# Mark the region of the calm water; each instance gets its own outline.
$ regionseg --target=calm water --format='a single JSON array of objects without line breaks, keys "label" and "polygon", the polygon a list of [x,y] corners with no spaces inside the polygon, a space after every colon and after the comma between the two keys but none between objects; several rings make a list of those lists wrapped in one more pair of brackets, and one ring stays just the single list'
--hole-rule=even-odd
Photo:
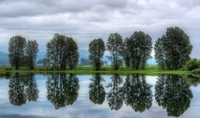
[{"label": "calm water", "polygon": [[175,117],[196,118],[200,118],[200,85],[199,87],[200,79],[189,76],[180,76],[176,75],[158,76],[131,75],[99,75],[101,74],[87,75],[61,74],[54,74],[44,75],[27,73],[29,74],[15,74],[11,77],[6,79],[4,78],[0,78],[0,118],[66,118],[141,118],[160,118]]}]

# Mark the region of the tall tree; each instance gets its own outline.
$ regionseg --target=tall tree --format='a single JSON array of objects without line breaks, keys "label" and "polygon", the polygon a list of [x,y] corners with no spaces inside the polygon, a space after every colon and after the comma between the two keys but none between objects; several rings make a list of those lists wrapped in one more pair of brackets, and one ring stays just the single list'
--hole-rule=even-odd
[{"label": "tall tree", "polygon": [[70,69],[70,70],[75,68],[77,65],[79,60],[77,59],[79,58],[78,47],[77,43],[70,37],[67,37],[67,43],[66,41],[67,47],[66,45],[67,49],[67,56],[66,60],[67,58],[67,63]]},{"label": "tall tree", "polygon": [[129,43],[128,45],[129,39],[130,38],[126,38],[123,44],[123,54],[122,52],[123,59],[125,63],[125,66],[129,68],[131,65],[131,55],[128,48]]},{"label": "tall tree", "polygon": [[116,70],[118,70],[120,66],[119,63],[119,56],[123,55],[122,54],[123,46],[123,41],[121,35],[117,33],[111,33],[108,38],[106,46],[107,46],[107,50],[111,53],[110,59],[112,60],[113,68]]},{"label": "tall tree", "polygon": [[176,70],[184,66],[186,62],[190,59],[190,55],[192,50],[192,46],[190,43],[190,39],[188,35],[181,29],[178,27],[168,27],[167,30],[166,34],[160,38],[158,40],[155,45],[155,56],[160,67],[161,66],[162,68],[163,64],[163,58],[164,60],[164,64],[167,69],[171,69]]},{"label": "tall tree", "polygon": [[14,36],[10,39],[9,44],[8,50],[9,52],[9,58],[11,66],[16,66],[14,67],[18,70],[19,69],[20,57],[22,57],[24,55],[24,51],[26,44],[26,39],[21,36]]},{"label": "tall tree", "polygon": [[93,103],[98,104],[102,104],[104,102],[106,93],[105,94],[105,90],[102,83],[104,80],[99,73],[97,73],[93,76],[94,77],[90,79],[91,82],[89,86],[89,98]]},{"label": "tall tree", "polygon": [[157,81],[155,87],[155,99],[159,106],[162,106],[167,112],[169,117],[170,116],[178,117],[181,115],[189,108],[191,100],[193,97],[193,95],[189,85],[181,76],[175,75],[167,75],[166,77],[164,76],[160,76]]},{"label": "tall tree", "polygon": [[153,97],[151,89],[152,85],[148,84],[144,75],[140,75],[136,74],[137,75],[129,76],[129,74],[125,80],[124,87],[123,85],[124,91],[124,100],[126,104],[131,106],[136,112],[142,112],[148,109],[152,106],[152,100],[153,102],[152,95]]},{"label": "tall tree", "polygon": [[26,91],[25,91],[27,96],[27,100],[30,101],[35,101],[36,102],[39,96],[39,94],[38,96],[39,91],[37,87],[37,84],[33,73],[29,73],[27,77],[27,78],[29,81],[28,80]]},{"label": "tall tree", "polygon": [[156,62],[158,63],[159,67],[163,70],[165,67],[165,53],[163,43],[165,36],[160,37],[162,38],[158,38],[158,40],[156,42],[154,47],[155,53]]},{"label": "tall tree", "polygon": [[38,48],[38,44],[36,40],[32,41],[29,40],[26,45],[26,49],[25,50],[26,54],[28,57],[28,66],[30,69],[34,69],[35,62],[36,60],[37,54],[39,50]]},{"label": "tall tree", "polygon": [[58,109],[64,107],[68,105],[72,105],[76,100],[78,96],[79,85],[79,81],[77,77],[75,75],[71,74],[70,73],[68,77],[65,73],[55,73],[50,76],[49,76],[46,85],[47,83],[47,99],[53,103],[55,107],[55,109]]},{"label": "tall tree", "polygon": [[10,103],[16,106],[20,106],[26,103],[26,101],[27,97],[26,99],[25,87],[24,83],[21,81],[18,73],[17,73],[12,77],[11,78],[9,84],[9,97]]},{"label": "tall tree", "polygon": [[89,51],[90,55],[89,53],[89,58],[91,61],[91,62],[97,71],[98,70],[99,70],[102,64],[102,62],[101,58],[103,57],[105,49],[105,45],[103,40],[100,38],[98,39],[94,39],[94,40],[90,42],[89,47]]},{"label": "tall tree", "polygon": [[57,68],[58,69],[65,69],[66,67],[66,57],[67,53],[66,55],[67,51],[66,53],[67,48],[66,43],[66,37],[64,35],[60,35],[56,33],[53,38],[52,41],[51,39],[49,43],[48,41],[46,48],[47,46],[47,57],[51,60],[53,61]]},{"label": "tall tree", "polygon": [[123,105],[123,94],[124,96],[123,92],[123,88],[120,86],[123,82],[122,78],[119,76],[121,75],[115,74],[111,77],[111,81],[113,81],[106,86],[111,88],[107,95],[107,98],[108,104],[111,110],[119,110]]},{"label": "tall tree", "polygon": [[129,62],[126,62],[126,61],[130,61],[131,66],[133,67],[131,68],[138,70],[139,68],[143,69],[145,68],[147,59],[149,59],[151,56],[150,55],[152,48],[152,40],[150,36],[150,35],[143,33],[145,32],[139,31],[134,32],[131,36],[132,37],[130,37],[125,40],[125,44],[126,50],[124,51],[127,51],[128,55],[126,54],[128,56],[124,56],[127,58],[127,57],[131,58],[129,60],[125,60],[126,63],[127,63],[126,66]]},{"label": "tall tree", "polygon": [[54,65],[56,65],[57,69],[61,69],[62,70],[66,69],[66,65],[68,65],[70,69],[71,69],[75,68],[78,63],[78,59],[79,55],[78,51],[78,47],[76,43],[72,38],[64,36],[65,35],[60,35],[56,33],[51,41],[47,43],[47,56],[50,60],[54,62]]}]

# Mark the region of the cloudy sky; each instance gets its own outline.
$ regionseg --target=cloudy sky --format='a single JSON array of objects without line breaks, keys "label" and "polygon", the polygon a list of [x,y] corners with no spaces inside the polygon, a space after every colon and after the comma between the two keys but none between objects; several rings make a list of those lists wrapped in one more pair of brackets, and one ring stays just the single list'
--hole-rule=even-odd
[{"label": "cloudy sky", "polygon": [[21,35],[28,40],[38,40],[40,47],[40,51],[43,52],[46,50],[46,43],[53,37],[54,33],[58,33],[73,37],[77,41],[79,48],[87,50],[89,42],[95,38],[101,37],[106,41],[110,33],[118,32],[124,37],[122,38],[128,37],[135,31],[141,30],[151,35],[154,44],[159,36],[165,33],[167,27],[177,26],[183,29],[190,37],[193,48],[192,57],[200,58],[198,54],[200,41],[199,39],[200,31],[200,1],[198,0],[125,0],[0,0],[0,50],[7,53],[8,42],[11,37],[15,35]]}]

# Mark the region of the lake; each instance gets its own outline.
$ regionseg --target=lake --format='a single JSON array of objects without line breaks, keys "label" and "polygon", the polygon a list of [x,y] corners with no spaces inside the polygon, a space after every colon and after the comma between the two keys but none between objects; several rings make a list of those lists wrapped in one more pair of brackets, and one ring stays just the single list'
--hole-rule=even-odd
[{"label": "lake", "polygon": [[108,75],[95,74],[93,75],[80,75],[60,73],[48,74],[17,73],[7,77],[0,77],[0,117],[3,118],[162,118],[172,117],[193,118],[200,118],[199,108],[200,110],[200,79],[192,76],[184,75],[183,76],[177,75],[170,75],[148,76],[136,74],[118,75],[120,74]]}]

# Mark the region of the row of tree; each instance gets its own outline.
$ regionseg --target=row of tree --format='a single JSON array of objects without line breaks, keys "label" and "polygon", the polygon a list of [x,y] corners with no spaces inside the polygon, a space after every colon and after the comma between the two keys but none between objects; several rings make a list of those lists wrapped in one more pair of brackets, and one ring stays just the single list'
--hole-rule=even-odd
[{"label": "row of tree", "polygon": [[[104,42],[101,38],[92,40],[89,44],[89,58],[90,62],[96,70],[100,69],[103,63],[102,58],[104,54],[105,50],[107,50],[110,52],[110,56],[107,57],[112,61],[112,65],[114,70],[118,70],[123,60],[126,66],[136,70],[145,68],[147,61],[152,56],[150,56],[152,49],[152,39],[149,34],[145,34],[144,32],[140,31],[135,31],[132,35],[124,40],[120,34],[116,33],[111,33],[108,38],[105,46]],[[190,42],[189,36],[181,29],[178,27],[168,27],[165,35],[158,39],[154,47],[155,53],[155,57],[159,66],[163,69],[171,69],[175,70],[180,68],[184,66],[186,62],[190,60],[190,54],[192,50],[192,46]],[[62,35],[56,33],[53,38],[53,39],[48,42],[46,46],[47,48],[47,58],[54,68],[62,70],[65,70],[68,65],[70,69],[74,69],[77,65],[79,56],[77,43],[70,37]],[[20,62],[20,58],[24,56],[24,50],[28,61],[28,67],[33,70],[38,50],[38,45],[36,41],[29,41],[26,43],[26,39],[20,36],[15,36],[10,39],[9,46],[9,56],[11,65],[14,66],[18,69]],[[46,62],[46,60],[41,60],[41,62],[44,61]]]},{"label": "row of tree", "polygon": [[22,66],[23,63],[25,63],[20,60],[26,60],[27,62],[27,66],[31,69],[33,69],[35,64],[36,59],[38,51],[39,51],[38,46],[38,42],[37,44],[36,40],[32,41],[30,40],[26,41],[26,39],[20,36],[15,36],[11,38],[9,42],[9,48],[8,46],[9,56],[10,63],[13,67],[14,65],[16,69],[18,69],[20,65],[20,61]]}]

